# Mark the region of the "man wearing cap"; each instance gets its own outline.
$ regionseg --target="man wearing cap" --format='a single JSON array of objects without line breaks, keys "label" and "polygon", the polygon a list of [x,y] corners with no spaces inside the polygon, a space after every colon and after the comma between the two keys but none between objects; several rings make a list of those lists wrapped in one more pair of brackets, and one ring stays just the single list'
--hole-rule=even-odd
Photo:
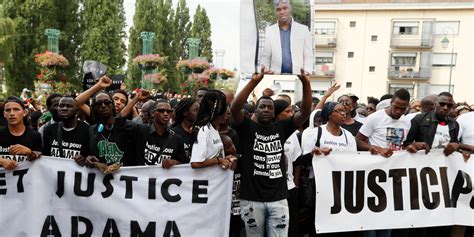
[{"label": "man wearing cap", "polygon": [[352,100],[352,106],[351,117],[356,121],[363,124],[365,121],[366,117],[364,117],[358,114],[356,110],[357,110],[358,106],[357,101],[360,99],[354,94],[350,93],[346,95]]},{"label": "man wearing cap", "polygon": [[313,71],[313,47],[311,35],[307,27],[294,21],[291,15],[292,9],[289,0],[273,0],[274,9],[279,22],[268,27],[265,32],[265,43],[263,52],[261,56],[261,64],[269,68],[269,70],[265,73],[286,74],[298,74],[301,68],[304,68],[305,73],[308,74]]},{"label": "man wearing cap", "polygon": [[9,169],[14,169],[17,162],[21,162],[27,160],[33,160],[39,158],[42,144],[40,134],[34,130],[25,126],[24,120],[28,115],[28,113],[23,102],[18,97],[12,96],[5,101],[4,110],[4,116],[7,120],[8,126],[0,129],[0,166]]}]

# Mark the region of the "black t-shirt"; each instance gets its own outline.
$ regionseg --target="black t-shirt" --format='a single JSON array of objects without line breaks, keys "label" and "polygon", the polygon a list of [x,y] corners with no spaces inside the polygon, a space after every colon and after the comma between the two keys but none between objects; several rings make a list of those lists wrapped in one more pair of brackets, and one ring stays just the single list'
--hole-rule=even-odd
[{"label": "black t-shirt", "polygon": [[180,124],[176,126],[171,129],[181,138],[184,146],[184,151],[185,155],[189,161],[191,157],[192,146],[194,142],[194,139],[192,134],[185,131],[181,125],[182,124]]},{"label": "black t-shirt", "polygon": [[133,166],[140,165],[140,159],[143,155],[143,150],[140,146],[144,137],[145,131],[140,128],[143,128],[123,118],[116,118],[114,127],[104,128],[102,132],[97,131],[99,124],[92,125],[89,130],[90,142],[90,153],[98,158],[100,161],[109,165],[118,162],[125,166]]},{"label": "black t-shirt", "polygon": [[363,124],[359,122],[354,120],[354,123],[349,125],[344,124],[340,126],[343,128],[347,130],[355,137],[362,126]]},{"label": "black t-shirt", "polygon": [[271,202],[286,199],[288,194],[287,191],[286,162],[284,156],[284,143],[287,139],[296,129],[292,118],[275,122],[267,126],[261,125],[245,117],[243,122],[234,128],[238,135],[240,141],[239,150],[243,156],[239,160],[239,166],[241,174],[241,186],[240,198],[246,200],[262,202]]},{"label": "black t-shirt", "polygon": [[[237,146],[238,147],[240,142],[238,136],[237,132],[233,129],[231,128],[225,133],[221,133],[224,134],[230,137],[233,143],[237,150]],[[239,154],[240,154],[238,150],[237,152]]]},{"label": "black t-shirt", "polygon": [[147,134],[147,138],[145,142],[144,149],[144,154],[142,163],[146,165],[162,165],[163,160],[167,159],[171,159],[176,160],[182,163],[189,163],[189,157],[186,157],[184,149],[184,145],[182,140],[173,130],[169,130],[162,135],[157,134],[153,124],[149,126]]},{"label": "black t-shirt", "polygon": [[[43,142],[43,155],[66,158],[71,159],[76,156],[81,156],[85,157],[90,154],[89,143],[89,126],[83,122],[79,121],[78,120],[77,125],[73,130],[67,131],[61,126],[61,130],[58,129],[62,123],[55,123],[48,126],[44,129]],[[62,133],[61,137],[62,141],[62,154],[60,151],[58,131]]]},{"label": "black t-shirt", "polygon": [[26,161],[27,157],[23,155],[9,155],[9,149],[11,145],[19,144],[25,146],[29,148],[33,151],[41,151],[42,143],[41,139],[41,135],[36,131],[27,127],[25,131],[21,136],[15,136],[10,133],[8,127],[3,127],[5,128],[0,128],[0,158],[10,159],[19,162]]}]

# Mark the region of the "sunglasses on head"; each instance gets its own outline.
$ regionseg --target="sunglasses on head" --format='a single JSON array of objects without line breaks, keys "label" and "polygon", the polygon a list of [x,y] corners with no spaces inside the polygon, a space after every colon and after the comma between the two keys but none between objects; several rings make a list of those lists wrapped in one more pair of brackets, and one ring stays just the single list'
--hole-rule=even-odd
[{"label": "sunglasses on head", "polygon": [[169,113],[173,113],[173,110],[171,109],[156,109],[153,111],[160,113],[165,113],[165,112]]},{"label": "sunglasses on head", "polygon": [[100,101],[96,101],[94,104],[94,106],[101,106],[103,105],[108,106],[112,104],[113,102],[110,100],[104,100]]},{"label": "sunglasses on head", "polygon": [[455,105],[454,104],[442,102],[438,102],[440,107],[448,106],[446,107],[451,108]]}]

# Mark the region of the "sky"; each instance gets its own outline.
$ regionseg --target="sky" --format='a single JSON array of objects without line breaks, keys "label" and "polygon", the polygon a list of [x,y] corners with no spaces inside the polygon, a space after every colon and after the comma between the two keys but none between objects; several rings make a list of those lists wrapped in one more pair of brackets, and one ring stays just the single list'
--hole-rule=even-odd
[{"label": "sky", "polygon": [[[211,25],[212,34],[211,35],[212,46],[213,50],[220,49],[225,50],[224,60],[223,64],[225,68],[231,69],[235,68],[239,68],[239,9],[240,5],[239,0],[185,0],[190,11],[191,18],[192,20],[196,8],[199,4],[206,9]],[[126,24],[127,26],[126,31],[128,35],[129,28],[133,25],[133,17],[135,10],[135,0],[124,0],[124,5],[126,16]],[[177,0],[173,0],[173,4],[176,5],[178,1]]]}]

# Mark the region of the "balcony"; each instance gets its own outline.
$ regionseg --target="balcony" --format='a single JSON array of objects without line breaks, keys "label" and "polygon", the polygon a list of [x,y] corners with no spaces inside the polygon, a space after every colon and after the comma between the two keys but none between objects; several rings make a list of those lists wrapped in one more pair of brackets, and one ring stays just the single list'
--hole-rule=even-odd
[{"label": "balcony", "polygon": [[334,36],[328,36],[316,35],[315,40],[315,46],[318,48],[335,48],[337,45],[337,38]]},{"label": "balcony", "polygon": [[391,66],[390,66],[388,70],[388,78],[393,79],[422,79],[426,80],[431,78],[431,67],[417,67],[419,68],[413,67]]},{"label": "balcony", "polygon": [[335,65],[333,64],[322,64],[318,65],[318,63],[315,67],[315,72],[314,76],[317,78],[334,78],[335,76]]},{"label": "balcony", "polygon": [[429,49],[433,47],[434,41],[434,37],[435,21],[433,20],[428,21],[394,21],[392,24],[392,32],[390,46],[393,49]]},{"label": "balcony", "polygon": [[396,37],[392,35],[391,44],[391,48],[396,49],[403,49],[403,48],[407,49],[412,48],[412,49],[421,48],[426,48],[428,49],[433,47],[434,42],[433,38],[429,39],[418,38],[408,37],[398,36]]}]

